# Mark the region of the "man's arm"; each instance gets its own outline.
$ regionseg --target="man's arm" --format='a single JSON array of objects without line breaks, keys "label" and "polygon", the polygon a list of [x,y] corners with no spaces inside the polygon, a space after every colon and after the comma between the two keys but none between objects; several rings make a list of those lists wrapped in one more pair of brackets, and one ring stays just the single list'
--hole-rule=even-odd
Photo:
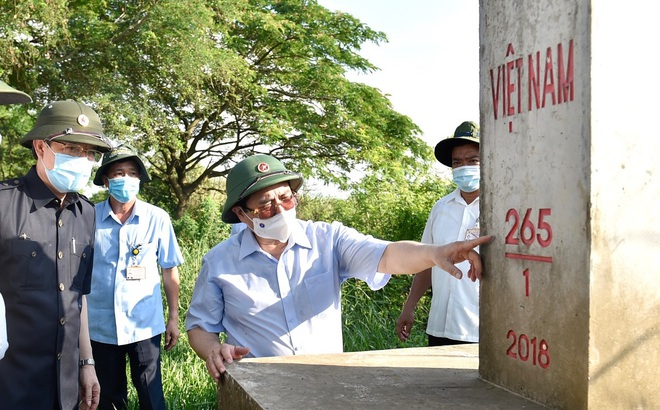
[{"label": "man's arm", "polygon": [[390,274],[412,274],[436,266],[440,267],[458,279],[462,278],[462,272],[454,265],[467,260],[471,264],[467,276],[472,280],[481,279],[482,271],[482,265],[480,256],[473,248],[486,243],[493,238],[489,235],[466,241],[455,242],[447,245],[438,245],[426,244],[410,241],[402,241],[390,243],[381,257],[378,267],[378,272]]},{"label": "man's arm", "polygon": [[403,343],[409,338],[414,321],[414,311],[420,298],[424,295],[431,286],[431,268],[429,268],[416,274],[413,280],[409,294],[401,313],[396,322],[396,334]]},{"label": "man's arm", "polygon": [[[81,409],[86,409],[93,410],[97,408],[100,398],[100,387],[94,366],[89,364],[81,367],[80,372],[80,399],[82,400]],[[82,295],[82,307],[80,315],[80,328],[79,339],[80,359],[93,359],[92,349],[89,334],[86,296]]]},{"label": "man's arm", "polygon": [[177,266],[169,268],[162,268],[163,284],[168,306],[168,318],[166,326],[164,350],[169,351],[177,344],[180,334],[179,327],[179,314],[178,310],[179,306],[180,280]]},{"label": "man's arm", "polygon": [[224,363],[231,363],[235,360],[241,359],[245,355],[249,353],[249,348],[220,343],[218,332],[214,333],[208,332],[198,327],[194,327],[187,331],[190,345],[200,358],[205,360],[207,369],[209,373],[217,383],[219,380],[220,374],[226,371]]}]

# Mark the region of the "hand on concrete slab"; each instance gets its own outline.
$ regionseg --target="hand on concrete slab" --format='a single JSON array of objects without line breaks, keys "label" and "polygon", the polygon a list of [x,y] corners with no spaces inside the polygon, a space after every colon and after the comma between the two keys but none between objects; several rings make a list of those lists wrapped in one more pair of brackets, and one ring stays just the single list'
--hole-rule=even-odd
[{"label": "hand on concrete slab", "polygon": [[239,360],[244,356],[249,353],[249,348],[240,346],[236,346],[225,343],[220,345],[219,349],[213,349],[206,360],[207,369],[215,381],[219,382],[220,374],[226,372],[225,363],[230,364],[235,360]]}]

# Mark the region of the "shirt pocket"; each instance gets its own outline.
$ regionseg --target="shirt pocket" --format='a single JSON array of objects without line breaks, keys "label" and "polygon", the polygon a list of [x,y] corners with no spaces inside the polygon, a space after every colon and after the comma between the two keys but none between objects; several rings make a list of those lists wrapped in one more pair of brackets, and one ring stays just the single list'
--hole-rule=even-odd
[{"label": "shirt pocket", "polygon": [[72,290],[81,291],[83,290],[83,286],[86,276],[91,274],[91,266],[93,258],[91,243],[82,243],[76,242],[75,245],[72,241],[70,248],[71,259],[70,262],[70,278]]},{"label": "shirt pocket", "polygon": [[137,264],[139,266],[147,268],[153,268],[153,265],[157,263],[158,249],[158,241],[154,241],[152,242],[144,243],[140,244],[138,249],[138,253],[133,259],[132,255],[129,262],[129,266]]},{"label": "shirt pocket", "polygon": [[339,283],[334,271],[330,270],[304,279],[304,285],[309,299],[310,307],[314,315],[321,314],[330,308],[339,309]]},{"label": "shirt pocket", "polygon": [[11,256],[6,267],[12,279],[12,282],[25,289],[44,289],[52,286],[52,279],[55,272],[55,264],[51,257],[49,257],[51,245],[30,240],[15,239],[11,241]]}]

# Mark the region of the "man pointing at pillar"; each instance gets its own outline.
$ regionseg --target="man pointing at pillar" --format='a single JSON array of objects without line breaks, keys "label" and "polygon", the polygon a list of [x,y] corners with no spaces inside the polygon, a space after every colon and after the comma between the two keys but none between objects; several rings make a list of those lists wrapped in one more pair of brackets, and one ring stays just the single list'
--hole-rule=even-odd
[{"label": "man pointing at pillar", "polygon": [[[439,266],[459,278],[464,274],[453,264],[469,260],[468,276],[473,282],[481,277],[481,259],[472,248],[489,241],[488,237],[441,246],[408,241],[386,242],[360,233],[337,222],[332,223],[304,221],[296,219],[297,193],[302,184],[302,176],[289,170],[277,159],[268,155],[254,155],[243,160],[230,171],[227,178],[227,197],[222,216],[223,221],[229,223],[245,223],[248,227],[210,250],[203,259],[201,271],[196,283],[186,323],[191,346],[205,362],[209,372],[216,381],[225,369],[225,364],[249,354],[256,357],[307,354],[337,353],[343,351],[340,284],[351,277],[363,280],[374,290],[382,288],[393,274],[411,274],[433,266]],[[226,343],[220,343],[219,333],[226,333]]]}]

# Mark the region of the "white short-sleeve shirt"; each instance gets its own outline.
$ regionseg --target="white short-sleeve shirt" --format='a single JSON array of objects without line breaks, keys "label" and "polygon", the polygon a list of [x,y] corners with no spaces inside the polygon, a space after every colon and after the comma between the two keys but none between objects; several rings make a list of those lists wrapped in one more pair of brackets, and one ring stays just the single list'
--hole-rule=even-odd
[{"label": "white short-sleeve shirt", "polygon": [[[456,265],[463,273],[462,279],[458,280],[439,267],[432,267],[432,299],[427,328],[427,334],[437,337],[441,337],[470,342],[479,342],[479,281],[473,282],[468,278],[469,262],[463,262]],[[479,197],[468,205],[461,195],[458,189],[437,201],[432,209],[423,234],[422,242],[441,245],[456,241],[465,240],[469,229],[479,228]]]}]

